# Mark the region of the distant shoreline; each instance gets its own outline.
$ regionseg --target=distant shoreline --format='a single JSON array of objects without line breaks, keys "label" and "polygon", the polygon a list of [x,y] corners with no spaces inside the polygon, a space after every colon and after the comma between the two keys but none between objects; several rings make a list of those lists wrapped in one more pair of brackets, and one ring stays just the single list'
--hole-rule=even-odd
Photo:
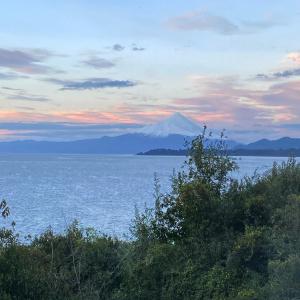
[{"label": "distant shoreline", "polygon": [[[231,156],[258,156],[263,157],[261,156],[270,157],[289,157],[291,156],[296,157],[300,157],[300,149],[252,149],[235,149],[233,150],[229,150],[228,149],[227,154]],[[154,149],[145,152],[141,152],[137,153],[137,155],[148,156],[186,156],[188,153],[188,151],[183,149],[176,150],[174,149]]]}]

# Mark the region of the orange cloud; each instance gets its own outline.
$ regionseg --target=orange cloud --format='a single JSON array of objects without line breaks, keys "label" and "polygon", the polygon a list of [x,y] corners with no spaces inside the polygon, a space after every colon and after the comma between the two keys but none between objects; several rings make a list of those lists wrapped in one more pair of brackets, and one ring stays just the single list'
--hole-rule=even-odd
[{"label": "orange cloud", "polygon": [[119,123],[132,123],[133,121],[131,118],[124,116],[108,112],[87,111],[71,112],[57,112],[41,113],[27,112],[19,111],[21,112],[11,111],[0,111],[0,121],[8,122],[12,121],[27,122],[67,122],[90,123],[100,124]]},{"label": "orange cloud", "polygon": [[[222,128],[233,129],[241,131],[249,131],[254,128],[265,128],[265,130],[279,126],[283,123],[299,123],[300,115],[300,81],[289,81],[284,83],[271,85],[265,89],[250,89],[238,83],[234,80],[222,79],[205,80],[196,78],[195,87],[197,96],[187,98],[165,99],[162,103],[123,104],[112,107],[109,111],[54,111],[46,113],[40,113],[32,111],[0,111],[0,122],[61,122],[95,124],[114,124],[118,123],[129,124],[138,124],[153,123],[162,119],[177,111],[181,112],[202,124],[205,123],[212,128]],[[4,131],[1,136],[5,135]]]},{"label": "orange cloud", "polygon": [[0,111],[0,121],[8,122],[12,121],[12,122],[16,121],[25,122],[29,122],[33,121],[37,122],[42,121],[49,121],[49,115],[41,113],[24,112],[8,111]]},{"label": "orange cloud", "polygon": [[69,122],[88,123],[102,124],[117,123],[131,123],[134,121],[133,120],[125,116],[120,115],[113,113],[107,112],[87,111],[84,111],[80,112],[57,112],[53,113],[53,118],[57,118],[58,119]]}]

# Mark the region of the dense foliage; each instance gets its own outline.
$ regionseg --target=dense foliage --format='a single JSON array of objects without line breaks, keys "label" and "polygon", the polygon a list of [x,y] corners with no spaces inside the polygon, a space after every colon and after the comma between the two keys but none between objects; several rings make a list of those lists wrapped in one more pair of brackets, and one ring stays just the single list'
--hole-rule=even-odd
[{"label": "dense foliage", "polygon": [[[245,300],[264,299],[300,299],[300,165],[292,158],[282,165],[274,165],[272,169],[263,176],[250,178],[245,178],[241,181],[233,180],[230,175],[237,165],[226,154],[222,140],[204,149],[205,133],[191,143],[186,171],[178,173],[173,179],[173,188],[170,194],[159,194],[159,183],[156,184],[156,207],[136,215],[132,229],[133,235],[132,241],[121,241],[110,237],[98,235],[93,229],[81,230],[77,223],[72,224],[64,234],[55,234],[50,230],[26,243],[20,242],[13,229],[1,229],[0,240],[0,299],[120,299],[124,300],[145,299],[215,299]],[[2,202],[0,207],[3,217],[7,217],[9,213],[6,203]]]}]

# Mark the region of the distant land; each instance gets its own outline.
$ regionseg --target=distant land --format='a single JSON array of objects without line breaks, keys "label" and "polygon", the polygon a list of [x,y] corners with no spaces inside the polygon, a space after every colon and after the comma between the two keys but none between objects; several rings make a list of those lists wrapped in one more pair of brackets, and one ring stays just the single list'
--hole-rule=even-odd
[{"label": "distant land", "polygon": [[144,152],[140,152],[136,154],[139,155],[146,155],[153,156],[151,155],[164,156],[186,156],[188,153],[189,152],[185,149],[177,149],[179,150],[171,149],[154,149]]},{"label": "distant land", "polygon": [[[230,149],[226,152],[231,156],[258,156],[281,157],[287,157],[291,156],[296,157],[300,157],[300,149]],[[173,149],[153,149],[148,151],[144,152],[137,153],[137,155],[162,156],[186,156],[188,153],[188,151],[184,149],[175,150]]]},{"label": "distant land", "polygon": [[6,142],[0,142],[0,153],[44,153],[79,154],[135,154],[138,152],[143,152],[155,148],[165,148],[178,149],[183,148],[186,141],[191,141],[193,137],[187,137],[180,135],[169,135],[165,137],[153,136],[149,136],[139,133],[135,133],[133,134],[128,134],[112,137],[105,136],[98,139],[91,139],[72,141],[59,142],[49,141],[37,141],[29,140]]},{"label": "distant land", "polygon": [[[145,126],[138,129],[134,132],[116,136],[105,136],[94,139],[87,139],[72,141],[45,141],[23,140],[0,142],[0,153],[32,153],[36,154],[41,153],[76,154],[130,154],[159,155],[185,155],[185,144],[192,140],[203,131],[203,127],[179,113],[175,113],[164,120],[155,124]],[[226,140],[227,146],[233,155],[279,156],[287,156],[291,154],[299,157],[300,145],[300,139],[285,137],[277,140],[270,140],[264,139],[248,144],[242,144],[232,140]]]}]

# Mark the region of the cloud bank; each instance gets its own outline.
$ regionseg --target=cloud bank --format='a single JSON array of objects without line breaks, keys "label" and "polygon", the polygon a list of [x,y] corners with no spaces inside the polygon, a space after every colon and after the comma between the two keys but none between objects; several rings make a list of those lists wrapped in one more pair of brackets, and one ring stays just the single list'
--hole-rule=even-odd
[{"label": "cloud bank", "polygon": [[107,78],[89,78],[89,79],[78,81],[67,80],[51,79],[47,79],[47,81],[56,84],[61,85],[60,91],[61,90],[91,90],[95,89],[114,88],[124,88],[133,87],[137,85],[137,83],[133,81],[127,80],[115,80]]}]

